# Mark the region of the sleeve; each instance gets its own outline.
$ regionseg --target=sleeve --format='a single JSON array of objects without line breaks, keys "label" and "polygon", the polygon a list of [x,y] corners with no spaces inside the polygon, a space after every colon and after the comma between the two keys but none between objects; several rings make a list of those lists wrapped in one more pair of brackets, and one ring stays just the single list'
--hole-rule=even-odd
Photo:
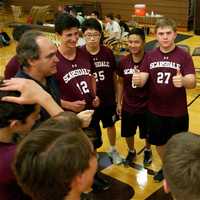
[{"label": "sleeve", "polygon": [[182,68],[182,71],[181,71],[183,75],[191,74],[195,74],[195,70],[193,61],[191,56],[186,52],[184,52],[185,54],[184,60]]},{"label": "sleeve", "polygon": [[123,69],[123,65],[124,61],[123,63],[124,58],[125,57],[121,58],[118,64],[117,65],[117,71],[116,69],[117,76],[118,74],[121,78],[122,77],[124,76]]},{"label": "sleeve", "polygon": [[145,54],[144,58],[141,64],[140,71],[140,72],[144,72],[149,73],[149,66],[150,60],[149,62],[150,55],[149,54]]},{"label": "sleeve", "polygon": [[110,59],[111,67],[113,71],[116,71],[116,58],[112,50],[108,48],[107,48],[109,52],[110,57],[109,55]]}]

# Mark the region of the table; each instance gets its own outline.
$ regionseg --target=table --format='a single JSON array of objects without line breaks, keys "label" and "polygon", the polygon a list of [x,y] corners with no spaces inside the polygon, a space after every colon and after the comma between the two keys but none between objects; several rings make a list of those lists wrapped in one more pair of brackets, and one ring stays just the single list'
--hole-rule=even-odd
[{"label": "table", "polygon": [[163,15],[157,15],[159,14],[153,15],[148,15],[146,14],[145,16],[141,16],[133,15],[132,16],[133,21],[144,26],[145,33],[148,34],[148,30],[151,28],[154,28],[155,24],[157,20],[163,18]]}]

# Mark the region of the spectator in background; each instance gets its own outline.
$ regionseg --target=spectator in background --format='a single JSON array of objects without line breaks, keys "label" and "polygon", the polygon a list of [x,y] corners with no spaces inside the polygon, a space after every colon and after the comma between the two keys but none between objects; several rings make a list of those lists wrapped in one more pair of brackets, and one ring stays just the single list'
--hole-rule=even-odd
[{"label": "spectator in background", "polygon": [[184,133],[177,134],[170,138],[166,145],[166,149],[163,161],[164,183],[164,188],[165,192],[171,192],[174,199],[179,200],[196,200],[200,199],[200,175],[199,171],[200,167],[200,136],[189,132],[182,132]]},{"label": "spectator in background", "polygon": [[119,14],[115,16],[115,22],[116,20],[119,24],[121,28],[122,34],[122,36],[126,34],[127,36],[130,31],[128,25],[121,19],[121,15]]},{"label": "spectator in background", "polygon": [[79,22],[80,24],[81,25],[84,21],[85,20],[83,16],[81,14],[83,13],[77,13],[76,9],[75,8],[71,8],[69,12],[69,14],[76,18]]},{"label": "spectator in background", "polygon": [[[12,57],[5,67],[4,75],[5,79],[9,79],[15,76],[17,72],[20,68],[20,64],[18,60],[17,61],[17,57],[16,55]],[[17,45],[20,39],[24,32],[25,33],[27,31],[33,29],[28,25],[18,25],[20,26],[16,26],[13,30],[12,34],[13,38],[16,42]]]},{"label": "spectator in background", "polygon": [[103,23],[100,19],[99,16],[100,18],[99,12],[97,11],[93,11],[90,16],[91,18],[95,18],[100,24],[103,31],[104,28]]},{"label": "spectator in background", "polygon": [[121,35],[121,29],[119,23],[116,21],[115,21],[112,13],[108,13],[110,14],[105,15],[105,20],[106,24],[105,27],[105,31],[107,31],[109,35],[109,37],[117,39],[120,39]]}]

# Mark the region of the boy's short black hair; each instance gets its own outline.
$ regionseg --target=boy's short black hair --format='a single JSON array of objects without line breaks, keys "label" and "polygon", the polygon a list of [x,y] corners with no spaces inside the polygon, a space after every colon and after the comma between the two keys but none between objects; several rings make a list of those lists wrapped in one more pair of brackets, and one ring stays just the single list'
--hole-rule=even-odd
[{"label": "boy's short black hair", "polygon": [[[35,104],[29,105],[20,105],[20,104],[3,101],[1,101],[1,98],[7,96],[13,96],[17,97],[20,96],[20,92],[16,91],[0,91],[0,128],[4,128],[9,126],[12,119],[13,120],[19,120],[23,122],[25,122],[27,117],[32,113],[35,111]],[[1,84],[0,86],[1,88]]]},{"label": "boy's short black hair", "polygon": [[128,35],[130,36],[131,35],[139,35],[144,42],[145,40],[145,33],[143,29],[139,28],[135,28],[131,30]]},{"label": "boy's short black hair", "polygon": [[78,19],[77,19],[74,17],[66,13],[63,13],[59,15],[58,16],[55,21],[55,32],[59,33],[57,34],[62,34],[63,31],[67,29],[70,29],[75,27],[78,28],[80,27],[80,23],[79,23]]},{"label": "boy's short black hair", "polygon": [[82,26],[82,30],[83,34],[87,29],[94,29],[100,32],[101,33],[102,33],[102,29],[101,25],[97,20],[93,18],[88,18],[90,19],[86,19],[83,23]]}]

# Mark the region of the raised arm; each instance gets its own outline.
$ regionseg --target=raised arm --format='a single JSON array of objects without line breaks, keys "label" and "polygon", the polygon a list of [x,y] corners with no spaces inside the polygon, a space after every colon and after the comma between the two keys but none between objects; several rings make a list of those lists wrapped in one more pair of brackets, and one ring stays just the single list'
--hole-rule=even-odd
[{"label": "raised arm", "polygon": [[49,93],[48,93],[34,81],[33,80],[18,78],[13,78],[8,80],[4,80],[2,85],[0,88],[0,90],[5,90],[20,91],[21,95],[18,97],[12,97],[10,96],[4,97],[0,100],[5,101],[14,102],[20,104],[34,104],[36,103],[40,105],[52,116],[54,116],[58,114],[64,110],[57,104]]}]

